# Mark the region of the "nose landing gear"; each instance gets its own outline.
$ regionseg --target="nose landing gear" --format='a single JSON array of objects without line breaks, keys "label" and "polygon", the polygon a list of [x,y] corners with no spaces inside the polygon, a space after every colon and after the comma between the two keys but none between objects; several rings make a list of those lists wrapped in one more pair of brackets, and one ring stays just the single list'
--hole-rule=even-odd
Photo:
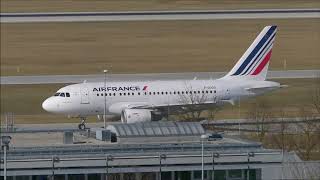
[{"label": "nose landing gear", "polygon": [[81,120],[79,125],[78,126],[79,129],[81,130],[85,130],[86,126],[85,125],[86,118],[84,117],[80,117],[80,121]]}]

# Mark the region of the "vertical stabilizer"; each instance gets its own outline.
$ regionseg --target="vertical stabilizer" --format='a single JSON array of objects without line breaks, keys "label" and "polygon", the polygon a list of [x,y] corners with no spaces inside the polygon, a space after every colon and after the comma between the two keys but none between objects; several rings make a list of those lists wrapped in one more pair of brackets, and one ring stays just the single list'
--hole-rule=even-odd
[{"label": "vertical stabilizer", "polygon": [[256,38],[250,46],[238,61],[232,69],[224,78],[240,78],[258,80],[265,80],[266,78],[268,68],[274,42],[277,29],[277,26],[266,26]]}]

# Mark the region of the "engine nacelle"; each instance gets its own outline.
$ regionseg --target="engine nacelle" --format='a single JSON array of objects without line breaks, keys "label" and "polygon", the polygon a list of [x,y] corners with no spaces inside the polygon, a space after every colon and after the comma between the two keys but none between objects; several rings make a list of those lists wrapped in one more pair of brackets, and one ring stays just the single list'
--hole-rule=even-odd
[{"label": "engine nacelle", "polygon": [[[119,119],[119,115],[113,115],[107,114],[106,117],[107,120],[110,121],[118,121]],[[103,115],[97,115],[97,120],[99,121],[103,121],[104,120],[103,116],[105,115],[101,114]]]},{"label": "engine nacelle", "polygon": [[121,114],[121,122],[124,123],[128,123],[145,122],[156,121],[161,119],[160,115],[154,113],[153,110],[143,109],[124,109]]}]

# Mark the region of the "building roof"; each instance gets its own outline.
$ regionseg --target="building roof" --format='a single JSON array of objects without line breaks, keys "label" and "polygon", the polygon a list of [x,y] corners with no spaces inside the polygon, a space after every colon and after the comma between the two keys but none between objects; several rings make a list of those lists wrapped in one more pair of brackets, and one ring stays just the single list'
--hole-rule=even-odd
[{"label": "building roof", "polygon": [[118,137],[137,136],[191,136],[198,135],[206,133],[200,123],[196,122],[143,122],[143,123],[121,124],[108,125],[107,129],[115,133]]}]

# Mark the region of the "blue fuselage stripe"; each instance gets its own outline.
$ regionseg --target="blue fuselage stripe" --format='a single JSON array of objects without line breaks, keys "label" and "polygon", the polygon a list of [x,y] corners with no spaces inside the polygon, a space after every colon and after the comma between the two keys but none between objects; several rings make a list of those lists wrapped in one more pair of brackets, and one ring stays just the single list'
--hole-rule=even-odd
[{"label": "blue fuselage stripe", "polygon": [[255,55],[256,55],[259,50],[265,43],[273,33],[275,31],[276,27],[277,26],[272,26],[260,41],[254,49],[245,60],[241,65],[239,68],[233,75],[238,75],[242,73],[243,71],[251,61]]}]

